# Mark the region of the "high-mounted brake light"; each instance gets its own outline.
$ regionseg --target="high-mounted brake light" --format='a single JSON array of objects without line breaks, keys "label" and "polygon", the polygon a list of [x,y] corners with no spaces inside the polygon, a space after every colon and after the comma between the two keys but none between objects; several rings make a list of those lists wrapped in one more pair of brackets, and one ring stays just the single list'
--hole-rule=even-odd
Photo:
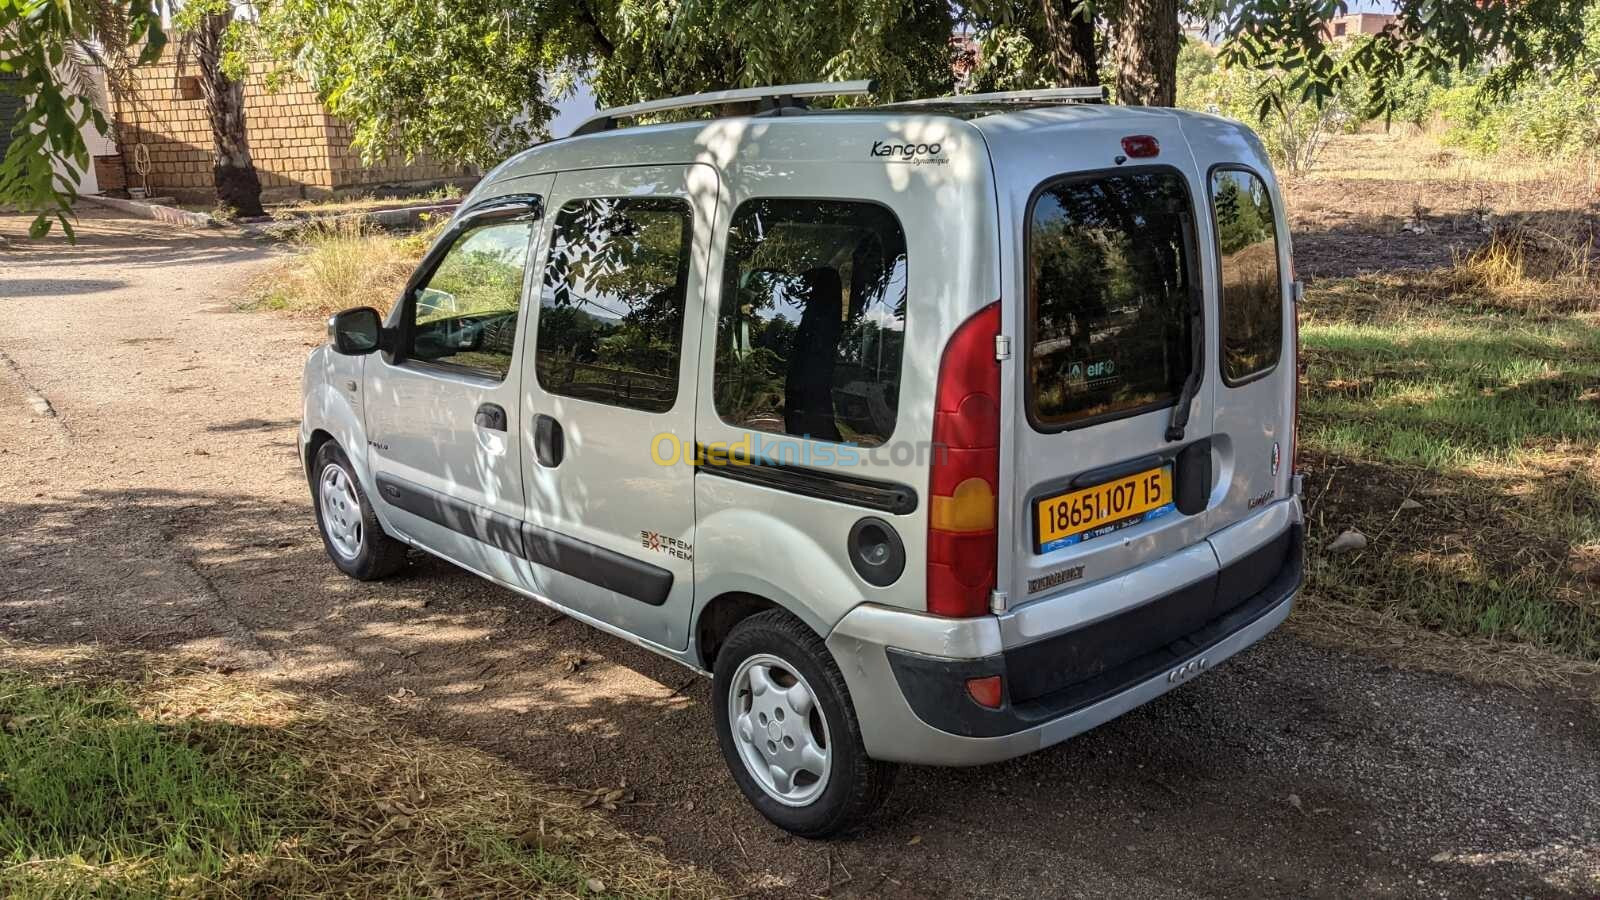
[{"label": "high-mounted brake light", "polygon": [[1160,151],[1159,142],[1153,135],[1131,135],[1121,138],[1121,144],[1124,154],[1130,158],[1152,158],[1158,156]]},{"label": "high-mounted brake light", "polygon": [[933,429],[934,450],[929,483],[930,504],[927,559],[926,603],[928,612],[951,617],[972,617],[988,613],[997,562],[996,500],[999,478],[1000,367],[994,353],[1000,326],[1000,306],[998,301],[983,308],[958,327],[946,347],[940,362]]}]

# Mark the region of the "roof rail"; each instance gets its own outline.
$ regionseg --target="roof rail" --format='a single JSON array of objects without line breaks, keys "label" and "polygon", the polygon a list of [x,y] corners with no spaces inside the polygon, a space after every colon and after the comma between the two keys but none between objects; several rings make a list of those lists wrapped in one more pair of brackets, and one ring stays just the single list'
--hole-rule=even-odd
[{"label": "roof rail", "polygon": [[1000,103],[1105,102],[1108,95],[1107,88],[1102,87],[1073,87],[952,95],[942,97],[918,99],[885,104],[890,107],[933,105],[955,105],[971,103]]},{"label": "roof rail", "polygon": [[584,121],[570,135],[577,136],[615,129],[619,119],[676,109],[755,102],[767,109],[801,106],[800,100],[804,98],[873,94],[877,88],[875,80],[856,80],[852,81],[823,82],[724,90],[649,101],[602,110]]}]

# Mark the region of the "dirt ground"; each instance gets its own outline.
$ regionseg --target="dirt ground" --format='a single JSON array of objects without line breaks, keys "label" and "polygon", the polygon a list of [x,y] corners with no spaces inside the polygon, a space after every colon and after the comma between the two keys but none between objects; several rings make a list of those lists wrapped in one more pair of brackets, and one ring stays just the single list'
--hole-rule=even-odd
[{"label": "dirt ground", "polygon": [[[321,337],[316,328],[271,314],[236,312],[227,301],[268,264],[273,250],[227,237],[108,217],[85,207],[76,247],[59,239],[0,250],[0,636],[52,643],[95,643],[172,651],[318,693],[345,695],[394,714],[415,730],[487,749],[550,784],[635,787],[638,800],[606,815],[641,839],[658,835],[670,857],[710,867],[751,896],[880,896],[1593,895],[1600,887],[1600,720],[1590,702],[1553,692],[1527,693],[1401,670],[1378,658],[1314,647],[1283,631],[1192,684],[1085,736],[1012,763],[965,770],[906,768],[883,814],[854,839],[818,844],[785,837],[747,806],[723,768],[707,713],[707,683],[690,672],[430,558],[418,557],[403,578],[368,586],[342,578],[323,555],[295,451],[301,361]],[[23,221],[0,218],[0,233],[19,234]]]}]

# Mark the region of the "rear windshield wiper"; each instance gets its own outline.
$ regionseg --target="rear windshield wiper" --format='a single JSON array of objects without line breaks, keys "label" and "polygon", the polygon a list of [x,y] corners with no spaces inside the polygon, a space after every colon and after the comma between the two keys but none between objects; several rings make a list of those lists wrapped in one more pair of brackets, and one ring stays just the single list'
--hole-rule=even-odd
[{"label": "rear windshield wiper", "polygon": [[1184,439],[1193,400],[1198,391],[1203,373],[1204,305],[1203,292],[1198,289],[1190,289],[1190,342],[1191,366],[1171,416],[1165,437],[1168,442],[1176,442]]}]

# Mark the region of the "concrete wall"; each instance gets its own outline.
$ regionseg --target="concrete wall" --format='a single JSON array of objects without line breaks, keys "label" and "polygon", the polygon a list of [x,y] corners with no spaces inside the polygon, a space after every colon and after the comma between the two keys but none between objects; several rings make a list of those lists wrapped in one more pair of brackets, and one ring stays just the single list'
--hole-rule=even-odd
[{"label": "concrete wall", "polygon": [[[253,65],[244,85],[248,141],[266,200],[328,197],[341,190],[379,185],[438,181],[475,175],[469,167],[440,165],[430,160],[385,160],[374,166],[363,166],[350,145],[351,130],[326,112],[308,85],[293,79],[270,91],[266,82],[266,65]],[[115,100],[118,145],[129,187],[148,186],[149,196],[171,196],[185,202],[214,203],[210,128],[205,101],[185,76],[194,74],[192,64],[181,71],[170,54],[158,63],[139,67],[134,74],[136,90]],[[142,177],[136,169],[141,144],[148,159],[148,174]]]}]

